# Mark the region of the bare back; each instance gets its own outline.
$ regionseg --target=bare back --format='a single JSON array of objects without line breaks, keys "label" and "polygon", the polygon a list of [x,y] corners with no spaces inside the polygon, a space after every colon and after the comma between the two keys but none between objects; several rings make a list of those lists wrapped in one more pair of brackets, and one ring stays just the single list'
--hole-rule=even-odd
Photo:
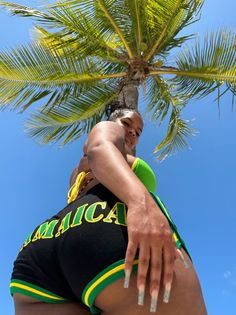
[{"label": "bare back", "polygon": [[[88,159],[88,146],[91,151],[91,147],[94,147],[99,142],[101,138],[105,140],[114,144],[119,143],[117,146],[118,150],[120,151],[130,167],[131,167],[135,159],[130,150],[126,145],[124,139],[124,130],[119,126],[116,123],[108,121],[110,122],[102,122],[98,124],[99,128],[95,126],[90,133],[84,144],[83,149],[83,155],[78,164],[73,171],[70,177],[70,188],[74,184],[79,173],[84,171],[89,174],[87,174],[81,186],[79,193],[79,197],[83,195],[90,189],[99,183],[92,171]],[[112,159],[112,155],[110,158]]]}]

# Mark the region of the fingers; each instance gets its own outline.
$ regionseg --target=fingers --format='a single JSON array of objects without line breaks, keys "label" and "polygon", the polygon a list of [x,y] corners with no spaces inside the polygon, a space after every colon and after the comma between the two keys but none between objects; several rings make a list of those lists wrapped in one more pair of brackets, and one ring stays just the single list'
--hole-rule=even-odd
[{"label": "fingers", "polygon": [[144,305],[144,298],[146,282],[146,279],[149,266],[150,254],[150,249],[145,244],[145,242],[144,241],[140,247],[139,256],[138,274],[137,277],[137,285],[139,293],[138,296],[138,304],[140,305]]},{"label": "fingers", "polygon": [[163,260],[164,264],[163,277],[163,283],[164,289],[163,302],[168,303],[170,295],[173,277],[174,268],[175,254],[176,256],[175,247],[174,249],[171,241],[168,245],[167,243],[166,245],[163,249]]},{"label": "fingers", "polygon": [[180,259],[184,266],[188,269],[188,264],[182,252],[176,248],[176,243],[172,235],[171,230],[163,229],[161,235],[157,235],[153,238],[144,236],[140,239],[137,235],[130,233],[129,236],[129,240],[126,253],[125,262],[125,278],[124,287],[128,288],[133,265],[137,250],[139,247],[139,259],[137,279],[138,295],[138,305],[144,305],[144,301],[146,282],[148,272],[150,269],[150,296],[151,294],[150,312],[156,312],[159,293],[162,286],[164,290],[163,299],[163,303],[168,303],[170,296],[173,279],[174,267],[174,263],[176,259]]},{"label": "fingers", "polygon": [[125,275],[124,288],[128,288],[129,287],[129,283],[130,277],[132,270],[134,260],[137,250],[137,243],[130,241],[129,240],[126,252],[125,261]]},{"label": "fingers", "polygon": [[162,269],[162,249],[159,247],[152,247],[151,256],[150,276],[150,293],[151,297],[150,312],[156,312],[158,296],[159,294],[161,277]]},{"label": "fingers", "polygon": [[184,256],[180,249],[176,249],[178,254],[178,256],[186,269],[190,268],[189,267],[189,264],[188,263],[184,257]]}]

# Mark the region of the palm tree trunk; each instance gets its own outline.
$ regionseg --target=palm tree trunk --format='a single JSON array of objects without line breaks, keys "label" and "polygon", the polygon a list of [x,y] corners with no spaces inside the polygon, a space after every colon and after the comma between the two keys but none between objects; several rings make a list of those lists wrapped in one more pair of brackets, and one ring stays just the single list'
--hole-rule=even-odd
[{"label": "palm tree trunk", "polygon": [[[121,80],[119,93],[117,98],[111,102],[108,106],[109,108],[109,105],[113,106],[113,105],[118,107],[116,108],[126,108],[131,109],[138,110],[138,99],[139,95],[138,90],[140,80],[139,79],[129,78],[129,77],[124,80]],[[136,148],[135,147],[132,151],[132,155],[136,156]]]},{"label": "palm tree trunk", "polygon": [[138,92],[139,80],[134,80],[131,78],[124,82],[122,82],[122,87],[118,96],[118,99],[119,107],[128,108],[138,110],[138,96],[139,96]]},{"label": "palm tree trunk", "polygon": [[[126,108],[138,110],[138,99],[139,95],[138,90],[139,84],[139,80],[129,79],[129,80],[125,82],[118,96],[118,100],[119,106],[121,106],[124,108]],[[132,150],[132,153],[135,157],[136,155],[136,147]]]}]

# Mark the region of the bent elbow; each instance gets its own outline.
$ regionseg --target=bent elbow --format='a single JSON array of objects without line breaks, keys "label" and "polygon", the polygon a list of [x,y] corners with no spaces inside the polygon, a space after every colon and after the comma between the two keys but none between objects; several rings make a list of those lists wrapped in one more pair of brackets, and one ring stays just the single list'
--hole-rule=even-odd
[{"label": "bent elbow", "polygon": [[100,152],[104,152],[104,151],[106,147],[106,143],[105,145],[104,141],[100,141],[102,142],[99,142],[90,147],[87,148],[87,154],[88,162],[90,162],[94,160],[96,156],[97,157],[98,157]]}]

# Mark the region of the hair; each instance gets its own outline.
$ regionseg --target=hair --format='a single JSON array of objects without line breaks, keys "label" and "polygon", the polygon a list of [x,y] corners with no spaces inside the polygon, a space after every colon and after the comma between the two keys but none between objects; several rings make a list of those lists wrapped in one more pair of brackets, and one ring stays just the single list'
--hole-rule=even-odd
[{"label": "hair", "polygon": [[108,122],[109,121],[113,121],[123,116],[128,112],[133,112],[137,113],[140,117],[142,117],[139,111],[135,109],[131,108],[123,107],[119,106],[119,103],[112,103],[106,107],[106,113]]}]

